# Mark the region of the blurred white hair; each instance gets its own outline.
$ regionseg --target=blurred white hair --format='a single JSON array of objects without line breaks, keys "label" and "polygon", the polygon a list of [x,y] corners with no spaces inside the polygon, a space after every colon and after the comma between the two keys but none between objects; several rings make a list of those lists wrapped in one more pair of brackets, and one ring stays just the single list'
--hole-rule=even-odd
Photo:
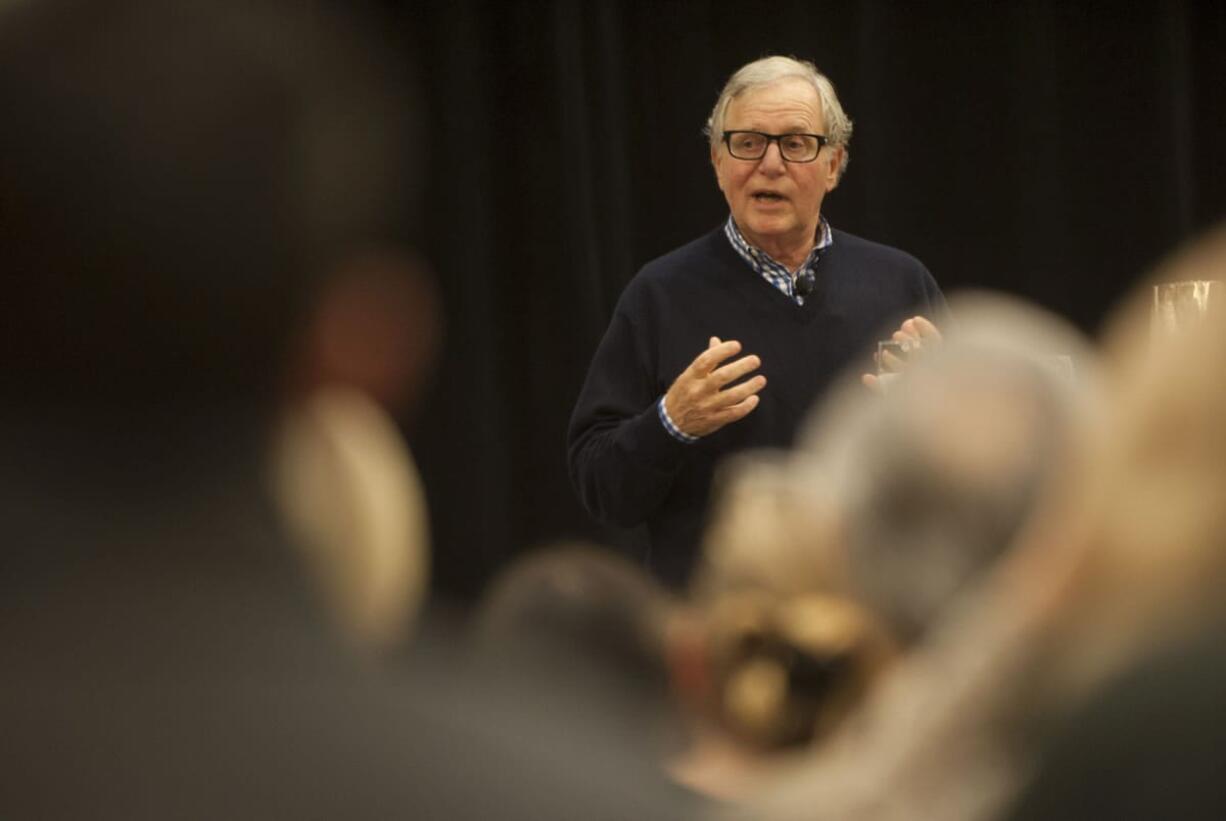
[{"label": "blurred white hair", "polygon": [[798,452],[816,460],[829,480],[814,486],[821,494],[837,488],[842,540],[851,588],[884,617],[903,643],[918,639],[939,613],[1009,547],[1034,511],[1046,485],[1080,431],[1096,395],[1093,356],[1082,336],[1055,316],[1019,301],[981,293],[963,295],[950,303],[957,321],[940,345],[920,356],[891,384],[887,396],[870,395],[857,381],[836,392],[803,430]]}]

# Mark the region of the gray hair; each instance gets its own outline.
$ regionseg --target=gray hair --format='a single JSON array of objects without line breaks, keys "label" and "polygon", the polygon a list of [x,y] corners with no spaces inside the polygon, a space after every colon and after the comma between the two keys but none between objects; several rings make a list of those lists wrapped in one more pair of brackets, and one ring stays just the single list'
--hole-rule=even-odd
[{"label": "gray hair", "polygon": [[829,144],[844,149],[839,171],[840,177],[846,167],[848,159],[847,147],[852,136],[853,124],[842,108],[832,82],[811,62],[787,56],[768,56],[744,65],[731,76],[723,88],[707,121],[704,132],[708,137],[713,152],[721,142],[727,110],[732,100],[749,90],[767,86],[786,79],[799,78],[811,83],[819,95]]}]

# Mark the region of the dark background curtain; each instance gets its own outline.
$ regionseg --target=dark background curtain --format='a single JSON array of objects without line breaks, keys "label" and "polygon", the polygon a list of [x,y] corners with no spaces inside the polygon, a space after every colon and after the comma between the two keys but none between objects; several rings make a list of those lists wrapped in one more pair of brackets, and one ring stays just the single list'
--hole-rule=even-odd
[{"label": "dark background curtain", "polygon": [[1225,211],[1226,175],[1220,153],[1226,133],[1226,3],[1162,2],[928,4],[901,2],[614,2],[454,0],[437,4],[388,1],[393,23],[407,31],[423,88],[431,134],[423,246],[439,278],[447,322],[444,350],[427,403],[405,426],[428,488],[435,540],[435,591],[450,600],[469,601],[507,561],[531,547],[561,539],[626,540],[591,523],[574,498],[565,467],[565,429],[580,383],[621,290],[642,263],[714,227],[727,213],[714,181],[701,128],[725,78],[742,63],[773,52],[811,58],[834,82],[855,127],[849,171],[824,208],[833,225],[905,249],[925,261],[947,293],[968,287],[997,289],[1032,299],[1093,334],[1110,308],[1166,252],[1214,222]]}]

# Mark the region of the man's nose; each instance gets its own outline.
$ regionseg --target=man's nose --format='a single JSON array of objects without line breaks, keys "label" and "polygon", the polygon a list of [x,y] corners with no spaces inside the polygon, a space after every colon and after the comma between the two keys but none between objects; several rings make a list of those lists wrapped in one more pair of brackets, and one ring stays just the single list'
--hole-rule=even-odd
[{"label": "man's nose", "polygon": [[785,171],[785,162],[782,157],[781,148],[778,141],[773,140],[768,143],[765,153],[759,162],[758,168],[764,173],[774,175]]}]

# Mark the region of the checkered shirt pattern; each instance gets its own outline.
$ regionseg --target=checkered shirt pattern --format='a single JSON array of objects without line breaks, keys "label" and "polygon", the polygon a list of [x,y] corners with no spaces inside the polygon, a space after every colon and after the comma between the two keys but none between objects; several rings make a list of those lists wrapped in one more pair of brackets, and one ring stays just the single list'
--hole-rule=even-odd
[{"label": "checkered shirt pattern", "polygon": [[[749,244],[740,232],[730,214],[725,226],[725,233],[734,249],[751,267],[757,273],[769,283],[794,300],[800,305],[804,305],[804,297],[795,293],[794,287],[795,279],[789,270],[766,253]],[[814,248],[801,266],[796,272],[797,276],[806,269],[811,269],[824,250],[832,244],[833,240],[831,228],[825,218],[821,216],[818,232],[818,240]]]},{"label": "checkered shirt pattern", "polygon": [[665,406],[665,397],[662,396],[659,400],[657,406],[659,416],[663,425],[670,435],[679,440],[688,444],[698,441],[699,437],[687,434],[680,430],[670,417]]}]

